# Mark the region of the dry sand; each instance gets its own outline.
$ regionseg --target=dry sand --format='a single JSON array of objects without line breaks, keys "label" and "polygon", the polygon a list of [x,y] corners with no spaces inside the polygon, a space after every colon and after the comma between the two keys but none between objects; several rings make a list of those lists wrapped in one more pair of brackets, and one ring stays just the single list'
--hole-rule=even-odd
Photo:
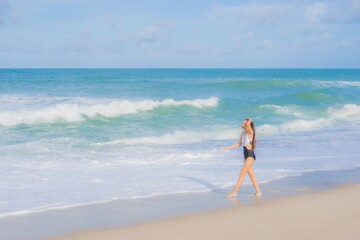
[{"label": "dry sand", "polygon": [[360,184],[342,186],[335,189],[297,196],[288,197],[276,200],[260,203],[250,206],[231,207],[214,212],[180,217],[167,220],[152,222],[129,227],[114,229],[80,232],[60,239],[92,240],[105,239],[109,240],[116,239],[132,240],[137,239],[141,240],[148,239],[164,240],[191,239],[217,240],[248,239],[273,239],[279,240],[283,239],[300,240],[315,239],[320,240],[345,239],[360,239]]}]

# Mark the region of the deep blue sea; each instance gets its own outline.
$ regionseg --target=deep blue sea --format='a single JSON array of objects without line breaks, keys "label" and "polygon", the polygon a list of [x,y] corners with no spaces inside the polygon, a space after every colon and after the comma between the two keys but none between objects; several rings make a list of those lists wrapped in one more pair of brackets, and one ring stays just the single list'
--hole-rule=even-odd
[{"label": "deep blue sea", "polygon": [[[107,201],[115,199],[140,198],[158,195],[193,192],[210,191],[212,187],[222,188],[234,185],[243,162],[241,148],[225,152],[220,151],[220,147],[234,144],[239,140],[241,121],[249,116],[255,121],[258,144],[256,152],[257,158],[254,167],[255,174],[260,183],[315,170],[327,170],[352,169],[360,166],[360,70],[340,69],[277,69],[102,69],[1,69],[0,77],[0,216]],[[247,178],[244,184],[252,184]]]}]

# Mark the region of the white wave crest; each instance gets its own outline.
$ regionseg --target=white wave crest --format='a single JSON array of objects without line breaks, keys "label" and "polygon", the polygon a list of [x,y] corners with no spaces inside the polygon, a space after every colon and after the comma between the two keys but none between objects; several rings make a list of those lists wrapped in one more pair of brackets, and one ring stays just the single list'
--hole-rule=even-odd
[{"label": "white wave crest", "polygon": [[355,104],[347,104],[343,105],[330,107],[327,109],[328,116],[334,119],[341,119],[356,120],[360,119],[360,106]]},{"label": "white wave crest", "polygon": [[268,105],[261,105],[258,107],[262,108],[274,110],[277,114],[286,115],[291,115],[299,117],[303,116],[306,114],[299,108],[301,107],[289,105],[287,106],[283,106],[267,104]]},{"label": "white wave crest", "polygon": [[317,82],[313,82],[317,85],[321,87],[360,87],[360,82],[358,81],[319,81]]},{"label": "white wave crest", "polygon": [[112,145],[124,145],[147,144],[165,145],[176,144],[184,144],[197,143],[212,140],[228,140],[237,138],[240,134],[239,130],[221,130],[217,131],[205,131],[201,132],[191,131],[177,131],[159,136],[140,137],[136,138],[121,139],[100,143],[93,144],[97,146]]},{"label": "white wave crest", "polygon": [[338,122],[343,120],[356,123],[360,120],[360,106],[355,104],[347,104],[343,105],[332,106],[326,109],[327,116],[325,117],[311,120],[305,119],[298,119],[278,125],[271,125],[267,124],[259,126],[257,129],[258,132],[262,134],[271,134],[293,132],[299,132],[310,131],[328,127],[332,126]]},{"label": "white wave crest", "polygon": [[267,135],[270,134],[279,134],[291,132],[303,132],[310,131],[314,130],[331,126],[334,124],[334,121],[330,119],[320,118],[321,119],[311,120],[303,120],[301,119],[288,122],[278,125],[272,125],[268,124],[262,125],[257,128],[257,132],[261,134]]},{"label": "white wave crest", "polygon": [[83,121],[86,117],[91,118],[98,115],[109,118],[129,114],[135,114],[139,112],[146,111],[162,106],[178,106],[189,105],[197,108],[212,107],[216,107],[219,100],[217,97],[213,97],[206,99],[200,99],[176,101],[172,99],[166,99],[162,101],[145,100],[141,101],[135,101],[121,100],[104,103],[89,105],[75,104],[77,103],[67,104],[58,104],[52,107],[45,108],[34,110],[0,111],[0,125],[7,126],[12,126],[20,124],[29,124],[45,122],[46,123],[50,123],[60,121],[74,122]]}]

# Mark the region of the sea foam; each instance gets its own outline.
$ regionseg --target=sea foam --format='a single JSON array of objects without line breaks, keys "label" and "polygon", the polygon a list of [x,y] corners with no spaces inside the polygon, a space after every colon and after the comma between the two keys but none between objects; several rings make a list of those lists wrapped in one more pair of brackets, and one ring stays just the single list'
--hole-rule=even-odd
[{"label": "sea foam", "polygon": [[158,136],[153,136],[132,138],[118,139],[110,141],[99,143],[93,144],[97,146],[112,145],[125,145],[146,144],[163,145],[180,144],[184,144],[197,143],[212,140],[226,140],[233,139],[239,136],[239,134],[237,134],[238,130],[232,129],[234,130],[228,129],[229,130],[207,131],[176,131]]}]

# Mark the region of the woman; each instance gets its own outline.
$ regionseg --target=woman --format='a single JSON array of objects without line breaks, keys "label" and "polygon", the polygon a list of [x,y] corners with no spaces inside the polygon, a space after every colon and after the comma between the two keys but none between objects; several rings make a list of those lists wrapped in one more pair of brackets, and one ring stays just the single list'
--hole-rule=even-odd
[{"label": "woman", "polygon": [[236,197],[239,190],[244,180],[246,174],[247,172],[256,190],[255,196],[259,198],[262,194],[259,187],[254,174],[252,166],[256,160],[255,151],[254,153],[256,143],[254,122],[249,118],[245,118],[242,124],[242,129],[244,130],[241,134],[240,139],[238,143],[227,147],[222,148],[223,151],[239,147],[244,144],[243,148],[244,158],[244,164],[241,170],[238,181],[233,191],[226,196],[229,198]]}]

